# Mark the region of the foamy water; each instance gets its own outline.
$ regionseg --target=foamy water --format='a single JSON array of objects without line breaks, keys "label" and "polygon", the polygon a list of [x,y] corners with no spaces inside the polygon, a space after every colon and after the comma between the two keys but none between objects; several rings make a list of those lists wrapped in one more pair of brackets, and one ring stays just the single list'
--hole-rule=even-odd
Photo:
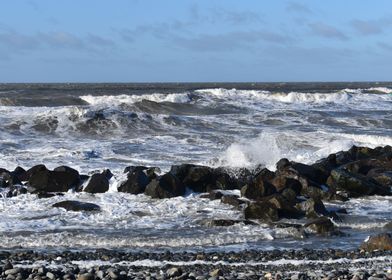
[{"label": "foamy water", "polygon": [[[225,228],[209,228],[202,223],[207,219],[242,219],[241,211],[215,201],[204,200],[195,195],[167,200],[153,200],[143,195],[137,196],[117,193],[117,185],[124,179],[123,168],[130,165],[159,166],[164,171],[169,169],[171,164],[192,163],[214,166],[251,167],[261,164],[273,170],[277,161],[283,157],[300,162],[310,163],[328,155],[358,145],[371,147],[392,145],[392,88],[375,86],[367,88],[340,89],[328,91],[293,91],[243,90],[216,88],[196,90],[191,89],[177,92],[140,92],[136,93],[102,90],[98,94],[82,92],[70,95],[59,90],[53,95],[53,105],[48,92],[34,94],[29,102],[29,95],[21,91],[0,91],[0,151],[1,167],[13,170],[17,165],[27,168],[44,162],[50,169],[63,164],[72,166],[82,173],[108,168],[114,173],[109,193],[96,195],[67,193],[65,196],[38,200],[33,194],[0,200],[0,232],[2,236],[0,247],[51,247],[168,248],[222,248],[226,249],[263,248],[294,248],[299,245],[313,247],[315,239],[301,239],[301,233],[294,228],[279,229],[265,225],[247,226],[240,224]],[[337,240],[325,239],[322,247],[357,247],[362,240],[391,220],[391,199],[376,197],[351,201],[346,205],[329,205],[329,207],[348,207],[350,214],[336,225],[343,231],[349,232],[353,236]],[[103,211],[98,213],[75,213],[52,208],[51,204],[65,199],[75,199],[99,204]]]}]

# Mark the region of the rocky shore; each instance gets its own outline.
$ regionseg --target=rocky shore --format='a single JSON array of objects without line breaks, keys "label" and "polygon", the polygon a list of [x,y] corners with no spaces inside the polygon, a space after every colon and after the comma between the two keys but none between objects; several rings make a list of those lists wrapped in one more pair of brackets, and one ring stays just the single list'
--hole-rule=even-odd
[{"label": "rocky shore", "polygon": [[330,250],[252,251],[217,253],[190,252],[178,253],[165,252],[159,253],[133,252],[102,250],[87,252],[62,252],[42,253],[30,251],[12,252],[0,252],[0,279],[77,279],[81,280],[98,279],[227,279],[374,279],[391,279],[392,275],[391,267],[392,259],[390,252],[382,251],[375,252]]},{"label": "rocky shore", "polygon": [[[119,193],[144,194],[154,199],[167,199],[192,193],[202,193],[200,199],[220,200],[223,204],[230,205],[242,213],[242,219],[210,219],[204,223],[209,227],[226,227],[238,224],[270,224],[281,227],[288,226],[286,221],[290,220],[290,227],[295,227],[303,238],[310,234],[334,238],[347,235],[337,225],[343,215],[351,215],[344,207],[344,202],[353,198],[373,196],[392,196],[392,146],[374,148],[352,146],[350,150],[336,153],[309,165],[282,159],[277,162],[275,172],[260,166],[250,170],[244,168],[235,170],[188,164],[172,166],[169,172],[163,173],[157,167],[129,166],[124,169],[124,179],[115,186]],[[216,253],[151,253],[101,250],[74,252],[60,251],[56,253],[26,251],[12,252],[0,252],[0,279],[192,279],[391,279],[391,263],[392,237],[390,223],[366,241],[355,251],[325,250],[271,251],[251,251]],[[107,192],[111,186],[110,181],[114,174],[109,170],[94,171],[88,174],[81,174],[71,167],[63,166],[50,170],[44,165],[38,165],[26,170],[20,166],[12,171],[0,169],[0,195],[5,199],[24,194],[36,195],[37,199],[55,196],[61,197],[66,192],[84,192],[94,194]],[[101,212],[100,204],[65,199],[50,206],[59,207],[71,211]],[[325,202],[342,201],[340,209],[327,209]],[[236,195],[233,190],[241,195]]]}]

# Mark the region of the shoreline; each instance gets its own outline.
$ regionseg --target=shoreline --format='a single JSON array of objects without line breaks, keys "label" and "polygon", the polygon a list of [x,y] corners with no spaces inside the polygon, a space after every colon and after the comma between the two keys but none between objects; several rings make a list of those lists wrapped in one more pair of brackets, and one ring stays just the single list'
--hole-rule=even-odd
[{"label": "shoreline", "polygon": [[161,253],[130,253],[120,252],[116,250],[101,249],[94,252],[74,252],[66,251],[59,253],[38,253],[31,250],[13,253],[0,251],[0,279],[17,279],[7,276],[11,274],[26,276],[30,279],[201,279],[353,279],[387,279],[391,278],[392,258],[389,251],[380,251],[368,252],[357,250],[346,251],[342,250],[284,250],[262,251],[257,250],[237,252],[215,253],[191,253],[187,252],[179,253],[172,253],[168,251]]}]

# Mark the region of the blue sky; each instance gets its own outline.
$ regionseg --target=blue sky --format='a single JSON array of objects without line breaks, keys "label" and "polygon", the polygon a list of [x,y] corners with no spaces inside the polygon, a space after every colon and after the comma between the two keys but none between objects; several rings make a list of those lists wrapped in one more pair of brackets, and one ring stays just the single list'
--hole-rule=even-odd
[{"label": "blue sky", "polygon": [[392,80],[392,0],[314,0],[310,1],[260,0],[249,1],[231,0],[77,0],[1,0],[0,5],[0,82],[150,82],[241,81],[379,81]]}]

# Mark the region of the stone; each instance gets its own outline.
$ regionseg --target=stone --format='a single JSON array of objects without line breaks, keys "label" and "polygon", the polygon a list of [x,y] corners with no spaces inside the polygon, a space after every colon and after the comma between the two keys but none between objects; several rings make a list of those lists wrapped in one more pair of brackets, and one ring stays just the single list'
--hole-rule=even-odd
[{"label": "stone", "polygon": [[94,275],[90,273],[85,273],[80,275],[79,275],[77,279],[78,280],[94,280]]},{"label": "stone", "polygon": [[307,200],[300,203],[296,204],[296,208],[306,213],[307,218],[316,218],[329,215],[329,213],[321,200],[311,198]]},{"label": "stone", "polygon": [[106,174],[102,173],[95,173],[97,174],[93,174],[88,182],[87,186],[85,187],[83,191],[85,192],[92,193],[104,193],[108,191],[109,189],[109,179],[108,179]]},{"label": "stone", "polygon": [[248,205],[244,210],[245,219],[254,219],[266,221],[267,222],[276,221],[280,220],[278,210],[272,203],[266,202],[262,202],[258,201],[260,202],[254,202]]},{"label": "stone", "polygon": [[66,192],[73,188],[78,188],[80,181],[80,176],[74,172],[64,171],[59,171],[42,170],[34,172],[29,179],[28,182],[29,187],[33,189],[34,192]]},{"label": "stone", "polygon": [[367,251],[371,251],[380,250],[387,251],[392,250],[392,234],[388,233],[383,233],[369,237],[366,241],[365,240],[362,244],[360,248],[363,250]]},{"label": "stone", "polygon": [[81,202],[77,201],[67,200],[68,201],[64,201],[53,204],[52,207],[64,208],[65,209],[68,211],[77,211],[75,212],[82,211],[100,211],[100,206],[97,205],[92,203]]},{"label": "stone", "polygon": [[171,278],[180,276],[182,273],[182,269],[180,268],[175,267],[168,269],[166,272],[167,276]]},{"label": "stone", "polygon": [[261,200],[262,198],[275,193],[277,192],[275,187],[270,183],[269,182],[273,177],[274,175],[270,173],[269,169],[264,169],[248,184],[241,188],[241,196],[254,200]]},{"label": "stone", "polygon": [[336,232],[334,224],[333,224],[329,218],[325,217],[321,217],[316,219],[315,219],[307,223],[304,227],[310,229],[318,234],[326,235],[331,234]]},{"label": "stone", "polygon": [[125,182],[121,183],[117,191],[122,192],[134,194],[139,194],[144,193],[145,190],[147,185],[151,182],[151,177],[147,176],[147,175],[144,170],[148,169],[143,169],[144,167],[137,168],[137,167],[132,170],[128,172],[127,179]]},{"label": "stone", "polygon": [[158,178],[154,179],[147,185],[145,190],[145,194],[150,196],[153,198],[168,198],[185,195],[185,187],[179,179],[175,176],[170,173],[167,173],[162,176]]}]

